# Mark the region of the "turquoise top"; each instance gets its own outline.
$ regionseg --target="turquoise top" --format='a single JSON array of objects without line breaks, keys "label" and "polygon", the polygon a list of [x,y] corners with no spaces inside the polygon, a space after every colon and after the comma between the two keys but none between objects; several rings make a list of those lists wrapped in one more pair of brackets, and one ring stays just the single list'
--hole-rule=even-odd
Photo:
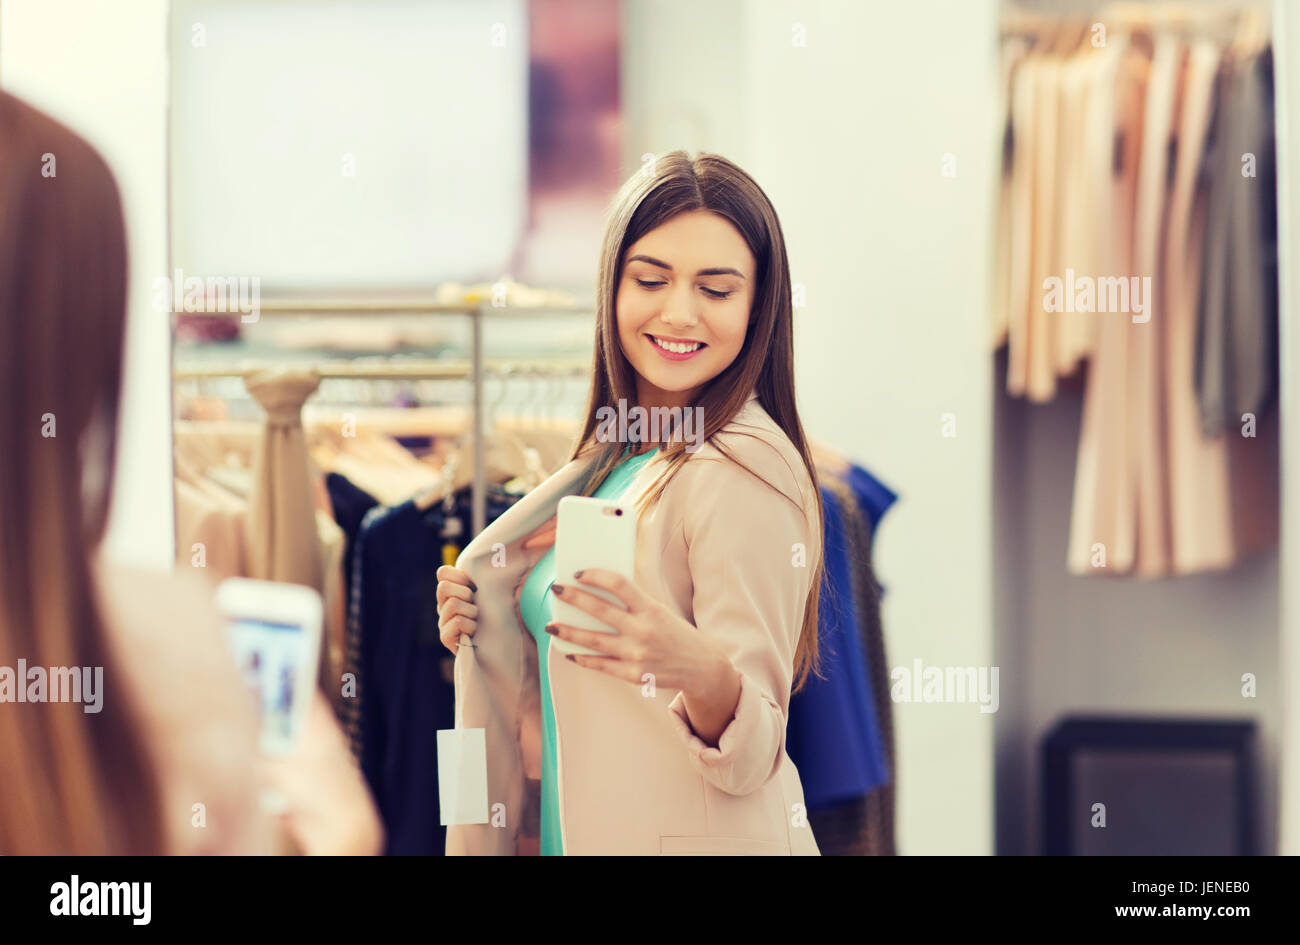
[{"label": "turquoise top", "polygon": [[[563,855],[557,776],[556,725],[549,681],[548,658],[551,636],[545,630],[545,625],[553,619],[553,595],[549,592],[555,580],[555,549],[554,544],[530,571],[521,591],[520,608],[524,622],[537,643],[543,739],[542,750],[540,855]],[[610,471],[605,480],[593,495],[603,499],[618,499],[646,462],[656,454],[658,448],[636,456],[630,455],[631,445],[624,452],[620,462]]]}]

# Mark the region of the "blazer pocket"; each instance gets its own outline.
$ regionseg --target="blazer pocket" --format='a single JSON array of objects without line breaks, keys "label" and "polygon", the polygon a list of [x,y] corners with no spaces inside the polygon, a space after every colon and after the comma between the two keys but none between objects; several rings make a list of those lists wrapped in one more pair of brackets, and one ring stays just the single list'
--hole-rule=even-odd
[{"label": "blazer pocket", "polygon": [[732,856],[787,856],[792,854],[788,845],[781,842],[744,838],[698,836],[660,836],[660,855],[669,856],[709,855]]}]

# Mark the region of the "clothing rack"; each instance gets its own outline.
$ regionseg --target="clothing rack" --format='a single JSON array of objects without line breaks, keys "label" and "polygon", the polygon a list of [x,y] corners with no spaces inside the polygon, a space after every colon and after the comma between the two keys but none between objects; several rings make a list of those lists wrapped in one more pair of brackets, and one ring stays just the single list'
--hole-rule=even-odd
[{"label": "clothing rack", "polygon": [[[366,380],[391,379],[470,379],[472,394],[472,442],[474,469],[472,492],[472,524],[475,535],[486,526],[486,481],[484,473],[484,377],[489,371],[497,376],[525,373],[584,373],[590,370],[590,361],[562,358],[536,360],[502,359],[486,364],[483,349],[483,323],[485,319],[514,318],[543,319],[551,317],[595,316],[592,308],[577,306],[525,306],[495,305],[491,300],[452,302],[416,298],[316,299],[282,298],[259,303],[259,317],[369,317],[401,315],[467,316],[471,322],[471,355],[469,361],[425,359],[385,364],[354,365],[346,362],[303,363],[300,368],[313,371],[323,378]],[[182,380],[239,376],[266,365],[249,364],[182,365],[173,370],[173,380]],[[203,310],[175,314],[233,320],[245,317],[241,312]]]}]

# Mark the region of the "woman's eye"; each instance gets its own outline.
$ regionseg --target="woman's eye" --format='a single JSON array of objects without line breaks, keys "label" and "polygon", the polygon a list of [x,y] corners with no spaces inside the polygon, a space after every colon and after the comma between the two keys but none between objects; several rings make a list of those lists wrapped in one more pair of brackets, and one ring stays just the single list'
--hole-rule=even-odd
[{"label": "woman's eye", "polygon": [[651,281],[639,279],[636,279],[637,284],[645,288],[656,288],[666,284],[664,281]]},{"label": "woman's eye", "polygon": [[733,293],[730,291],[722,291],[710,289],[706,287],[701,287],[706,294],[712,298],[720,300],[723,300],[729,297]]}]

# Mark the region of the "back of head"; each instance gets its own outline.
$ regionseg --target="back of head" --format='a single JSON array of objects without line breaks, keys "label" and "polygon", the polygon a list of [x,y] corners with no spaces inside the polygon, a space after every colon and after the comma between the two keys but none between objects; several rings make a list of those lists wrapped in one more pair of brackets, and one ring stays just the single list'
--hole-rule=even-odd
[{"label": "back of head", "polygon": [[[6,440],[0,455],[0,751],[7,770],[0,780],[0,854],[161,852],[155,773],[134,724],[125,679],[116,671],[92,583],[91,560],[106,527],[113,474],[126,300],[127,257],[122,211],[114,179],[99,153],[73,132],[12,96],[0,92],[0,428]],[[74,681],[93,681],[95,668],[103,668],[98,703],[50,700],[81,690]]]}]

